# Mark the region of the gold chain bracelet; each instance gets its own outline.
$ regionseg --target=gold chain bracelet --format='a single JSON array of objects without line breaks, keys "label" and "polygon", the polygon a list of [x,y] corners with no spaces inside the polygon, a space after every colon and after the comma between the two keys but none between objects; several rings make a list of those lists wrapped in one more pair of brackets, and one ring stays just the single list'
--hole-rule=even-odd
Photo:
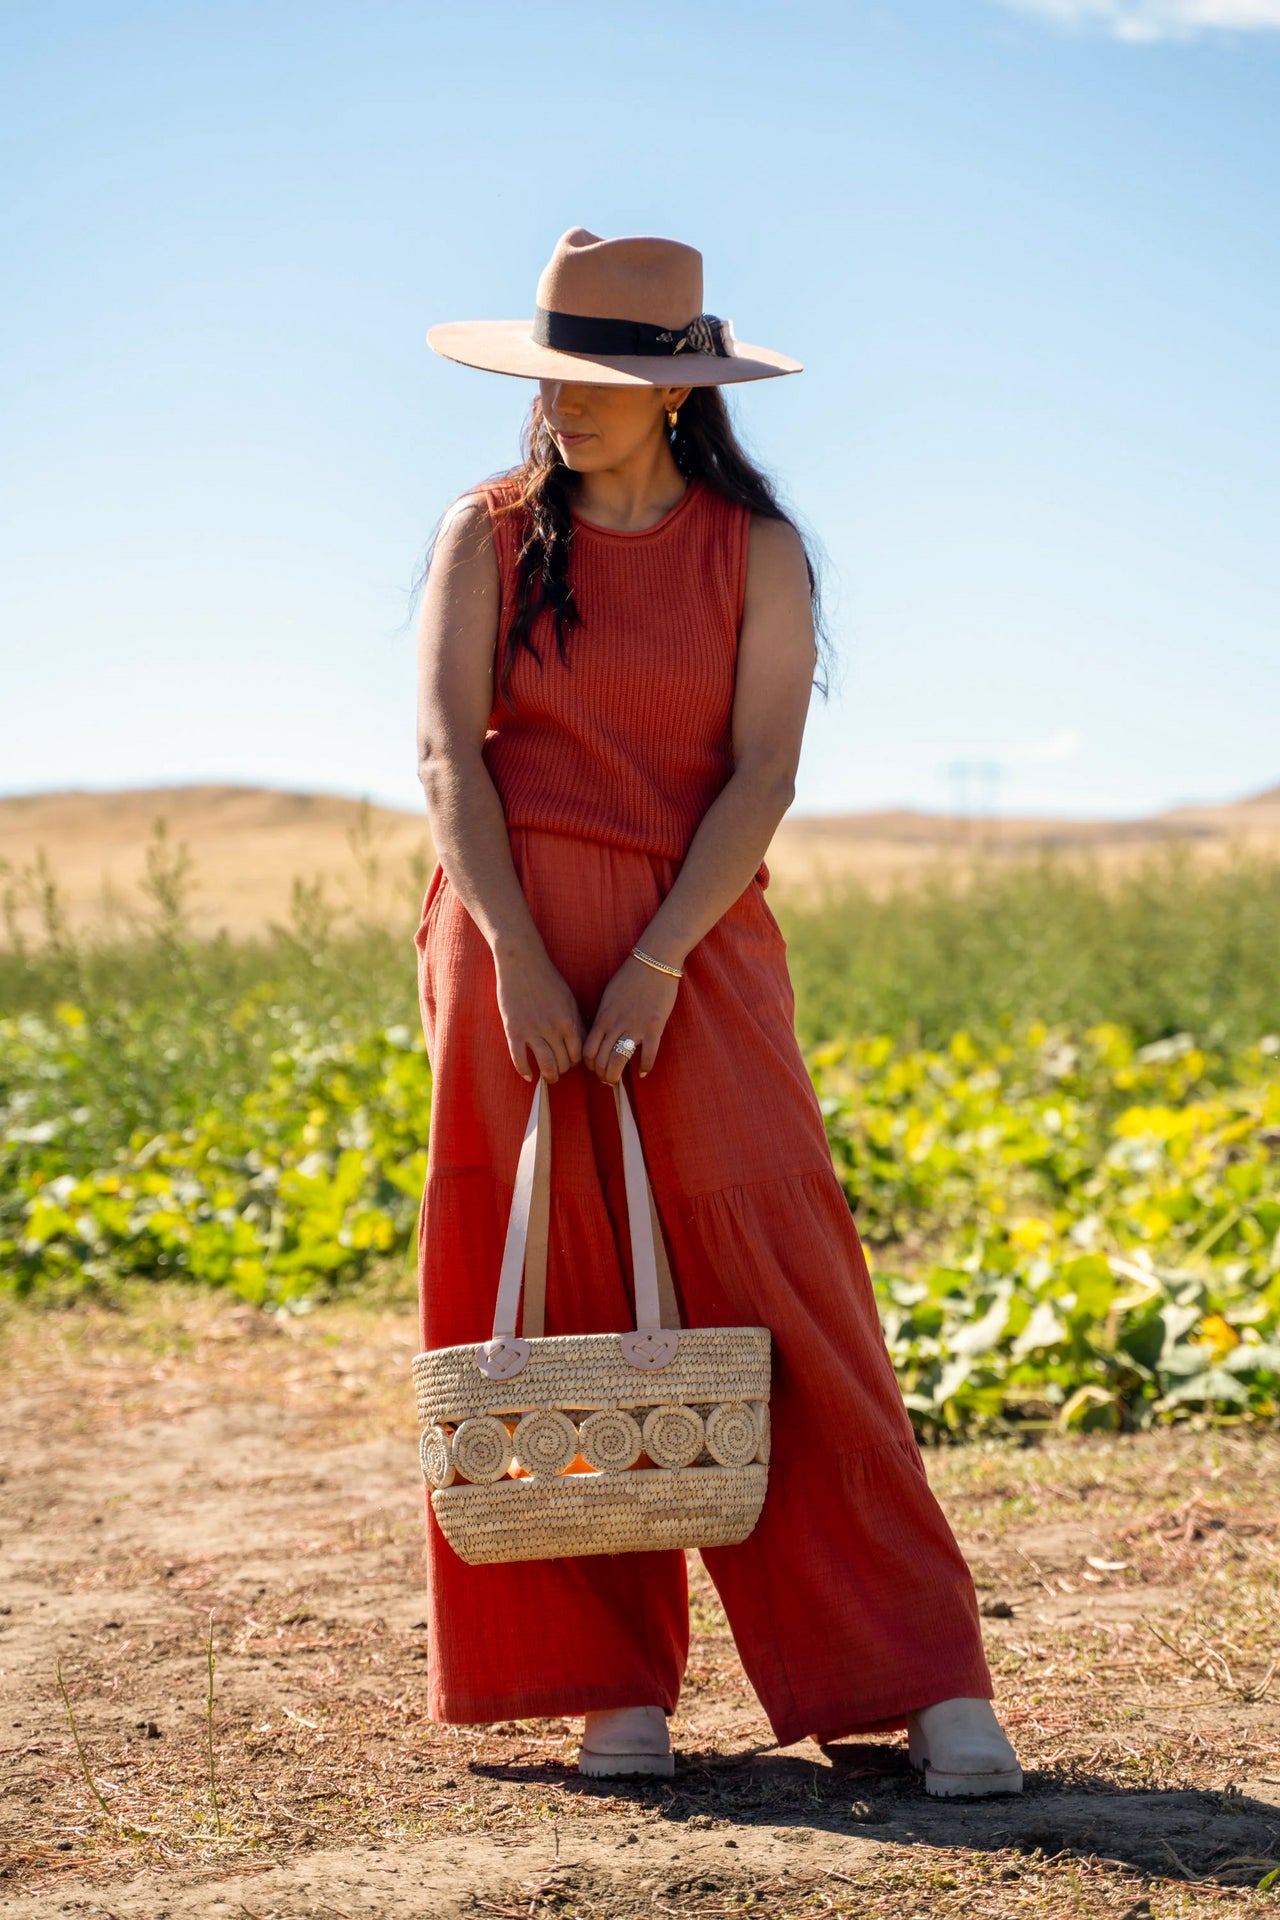
[{"label": "gold chain bracelet", "polygon": [[631,955],[650,967],[663,973],[678,978],[683,978],[683,970],[663,962],[648,954],[637,946],[632,946]]}]

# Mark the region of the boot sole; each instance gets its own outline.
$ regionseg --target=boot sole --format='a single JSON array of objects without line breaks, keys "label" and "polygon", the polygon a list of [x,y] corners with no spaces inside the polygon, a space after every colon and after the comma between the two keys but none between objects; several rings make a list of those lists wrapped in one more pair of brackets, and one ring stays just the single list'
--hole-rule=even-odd
[{"label": "boot sole", "polygon": [[589,1777],[623,1777],[630,1776],[669,1777],[674,1774],[674,1756],[671,1752],[657,1754],[635,1753],[604,1753],[582,1747],[578,1757],[579,1772]]},{"label": "boot sole", "polygon": [[1016,1767],[985,1773],[949,1773],[936,1770],[927,1764],[917,1769],[922,1775],[926,1793],[936,1797],[979,1797],[991,1795],[1015,1795],[1023,1792],[1023,1777],[1021,1767]]}]

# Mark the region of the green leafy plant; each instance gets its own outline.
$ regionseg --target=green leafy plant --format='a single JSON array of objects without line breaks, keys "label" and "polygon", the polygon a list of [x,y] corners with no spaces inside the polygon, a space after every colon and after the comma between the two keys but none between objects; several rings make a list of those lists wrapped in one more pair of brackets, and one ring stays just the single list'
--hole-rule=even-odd
[{"label": "green leafy plant", "polygon": [[[1175,850],[1115,882],[1049,862],[948,877],[878,900],[852,888],[809,907],[780,901],[802,1035],[837,1170],[869,1254],[887,1340],[918,1432],[936,1440],[996,1427],[1126,1428],[1154,1421],[1272,1419],[1280,1408],[1280,864],[1244,859],[1202,869]],[[397,932],[378,927],[371,903],[384,861],[368,829],[352,837],[365,895],[356,923],[340,927],[322,886],[297,885],[289,919],[258,944],[193,938],[186,909],[196,880],[159,824],[148,861],[150,916],[124,943],[77,936],[46,861],[0,878],[8,945],[0,970],[0,1287],[36,1301],[57,1301],[153,1278],[220,1287],[267,1308],[409,1278],[427,1157],[432,1082],[415,1003],[411,913]],[[24,901],[44,929],[41,945],[22,932]]]}]

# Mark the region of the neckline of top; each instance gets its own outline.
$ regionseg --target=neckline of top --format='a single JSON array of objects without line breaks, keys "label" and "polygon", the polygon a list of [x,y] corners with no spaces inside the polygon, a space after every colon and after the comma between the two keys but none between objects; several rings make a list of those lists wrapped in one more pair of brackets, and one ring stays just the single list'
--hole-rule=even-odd
[{"label": "neckline of top", "polygon": [[657,521],[645,528],[632,530],[609,528],[584,518],[571,508],[572,519],[577,526],[593,534],[613,539],[628,540],[646,539],[666,529],[685,508],[693,495],[699,490],[701,484],[697,476],[688,480],[684,491],[677,502]]}]

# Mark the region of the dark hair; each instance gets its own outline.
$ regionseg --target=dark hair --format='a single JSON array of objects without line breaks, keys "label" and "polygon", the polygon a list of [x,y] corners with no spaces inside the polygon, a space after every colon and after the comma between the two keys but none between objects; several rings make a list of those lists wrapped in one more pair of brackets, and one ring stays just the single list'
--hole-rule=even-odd
[{"label": "dark hair", "polygon": [[[519,484],[519,492],[511,510],[523,513],[524,529],[518,557],[516,602],[499,669],[499,695],[508,706],[510,674],[522,647],[542,661],[531,631],[542,612],[550,610],[558,657],[567,666],[567,634],[582,624],[570,577],[574,478],[544,422],[540,395],[535,397],[523,434],[521,464],[501,477]],[[668,432],[676,467],[690,480],[700,479],[729,500],[767,518],[795,526],[804,547],[819,664],[814,683],[824,698],[828,696],[831,647],[825,624],[814,543],[782,508],[769,478],[751,462],[737,438],[726,402],[718,386],[694,387],[680,407],[676,427]]]}]

